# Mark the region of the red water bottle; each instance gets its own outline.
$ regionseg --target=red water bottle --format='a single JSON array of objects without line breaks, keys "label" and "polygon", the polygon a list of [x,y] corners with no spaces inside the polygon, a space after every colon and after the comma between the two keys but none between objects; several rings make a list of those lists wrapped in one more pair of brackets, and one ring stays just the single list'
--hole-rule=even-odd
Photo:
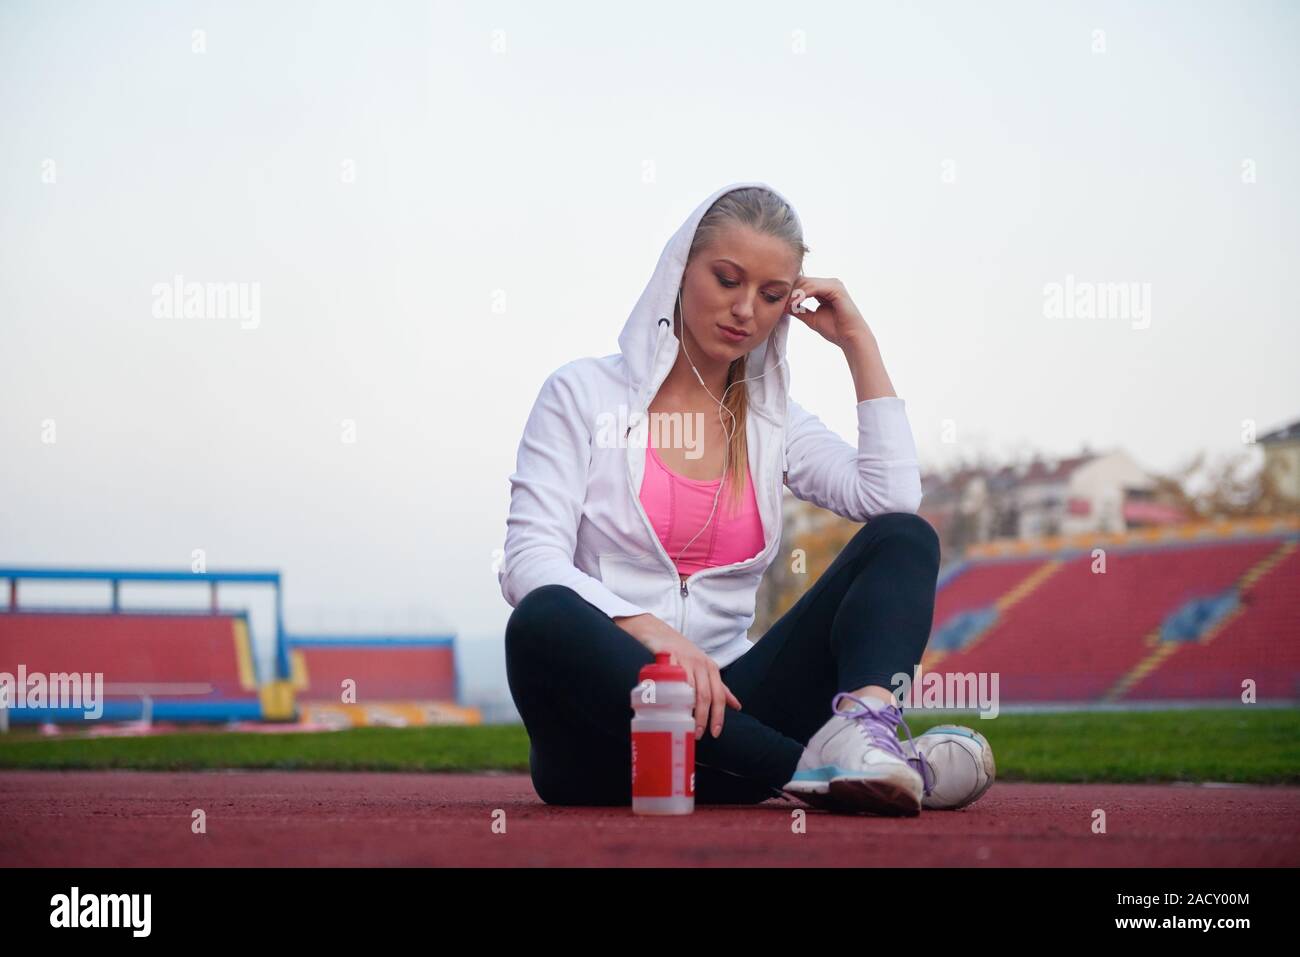
[{"label": "red water bottle", "polygon": [[656,653],[656,662],[643,667],[639,674],[639,683],[631,692],[631,704],[636,716],[631,721],[632,760],[632,811],[638,814],[661,815],[688,814],[694,811],[695,722],[693,717],[695,694],[682,667],[674,663],[669,652]]}]

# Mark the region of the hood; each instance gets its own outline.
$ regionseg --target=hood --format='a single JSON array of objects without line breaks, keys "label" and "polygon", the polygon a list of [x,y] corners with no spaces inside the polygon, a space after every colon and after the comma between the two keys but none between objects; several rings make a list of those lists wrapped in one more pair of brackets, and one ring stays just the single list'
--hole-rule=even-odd
[{"label": "hood", "polygon": [[[672,329],[676,299],[694,234],[705,213],[724,194],[747,187],[761,187],[775,193],[793,207],[785,196],[767,184],[755,181],[734,183],[719,189],[700,203],[666,243],[652,276],[625,323],[617,341],[628,370],[630,387],[638,411],[646,408],[673,366],[680,344]],[[791,316],[787,311],[780,318],[767,339],[749,352],[746,377],[764,375],[747,383],[750,411],[778,423],[784,420],[790,376],[784,354]]]}]

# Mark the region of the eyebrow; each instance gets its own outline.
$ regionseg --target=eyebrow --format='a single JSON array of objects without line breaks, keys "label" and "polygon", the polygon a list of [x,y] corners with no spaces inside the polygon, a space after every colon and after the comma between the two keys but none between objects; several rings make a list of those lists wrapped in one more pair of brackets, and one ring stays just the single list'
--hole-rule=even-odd
[{"label": "eyebrow", "polygon": [[[743,274],[747,275],[747,271],[739,264],[724,257],[714,261],[717,262],[724,262],[733,266]],[[775,283],[788,286],[792,284],[789,281],[780,279],[769,279],[764,285]]]}]

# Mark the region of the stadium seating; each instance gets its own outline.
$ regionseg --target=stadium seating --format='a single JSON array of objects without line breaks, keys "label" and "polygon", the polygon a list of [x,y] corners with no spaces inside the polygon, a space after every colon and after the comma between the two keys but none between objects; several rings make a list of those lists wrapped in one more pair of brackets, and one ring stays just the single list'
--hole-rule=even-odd
[{"label": "stadium seating", "polygon": [[[140,720],[149,708],[153,720],[202,721],[228,721],[263,717],[246,619],[243,614],[131,613],[89,613],[54,611],[19,611],[0,613],[0,672],[17,676],[20,666],[29,674],[102,674],[105,691],[103,721]],[[75,709],[10,707],[9,720],[16,724],[84,719],[83,712]]]},{"label": "stadium seating", "polygon": [[998,672],[1002,703],[1202,700],[1239,698],[1246,678],[1253,681],[1260,700],[1296,700],[1300,695],[1300,536],[1292,530],[1271,534],[1237,534],[1162,543],[1120,539],[1106,543],[1104,574],[1090,549],[1064,545],[1036,550],[1021,548],[1007,557],[986,556],[970,559],[940,582],[932,636],[921,666],[928,672]]},{"label": "stadium seating", "polygon": [[348,726],[379,724],[402,725],[479,723],[478,709],[459,707],[459,685],[453,638],[449,636],[297,636],[288,636],[291,679],[305,722]]}]

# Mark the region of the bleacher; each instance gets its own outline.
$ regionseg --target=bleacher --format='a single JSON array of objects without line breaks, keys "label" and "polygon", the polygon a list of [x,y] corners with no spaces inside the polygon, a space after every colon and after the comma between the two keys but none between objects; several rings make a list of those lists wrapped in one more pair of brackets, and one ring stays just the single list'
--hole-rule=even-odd
[{"label": "bleacher", "polygon": [[[263,718],[246,616],[239,614],[128,613],[124,614],[34,611],[0,614],[0,672],[15,675],[19,673],[103,675],[102,720],[215,721],[254,720]],[[10,720],[17,724],[82,720],[83,709],[49,706],[36,708],[10,708]]]},{"label": "bleacher", "polygon": [[[0,567],[0,579],[9,582],[8,601],[0,609],[0,674],[15,676],[21,671],[53,686],[57,676],[78,676],[87,691],[102,685],[102,713],[90,717],[83,701],[58,700],[52,693],[46,701],[28,689],[14,688],[24,700],[0,701],[6,723],[18,724],[99,721],[237,722],[245,720],[286,721],[295,718],[288,682],[279,673],[288,666],[280,645],[279,612],[280,575],[275,572],[220,573],[140,570]],[[221,609],[217,591],[222,584],[269,587],[276,609],[274,673],[259,676],[247,610]],[[127,607],[122,600],[123,587],[183,585],[207,587],[211,597],[206,609]],[[65,603],[32,606],[19,598],[29,583],[73,587],[90,583],[109,587],[107,608],[70,607]]]},{"label": "bleacher", "polygon": [[[0,567],[0,583],[9,582],[8,601],[0,604],[0,731],[12,724],[80,724],[84,721],[166,723],[267,721],[294,722],[313,728],[381,724],[479,723],[479,709],[460,706],[454,636],[287,636],[282,621],[281,582],[279,572],[204,572]],[[218,596],[220,585],[266,586],[273,602],[269,664],[259,669],[248,610],[223,608]],[[122,589],[141,585],[202,586],[211,591],[206,608],[163,609],[126,605]],[[85,582],[108,591],[107,607],[92,608],[33,604],[26,599],[32,582],[68,588]],[[40,690],[45,685],[61,690],[57,698]]]},{"label": "bleacher", "polygon": [[[1109,535],[988,546],[976,551],[940,581],[932,636],[921,666],[925,672],[997,672],[1002,703],[1184,701],[1240,699],[1246,679],[1252,680],[1260,700],[1295,702],[1300,696],[1300,529],[1295,520],[1269,520],[1182,527],[1157,534]],[[1093,552],[1104,549],[1104,574]]]},{"label": "bleacher", "polygon": [[292,685],[306,722],[341,726],[446,724],[479,723],[478,709],[461,707],[454,639],[449,635],[292,635],[287,637]]}]

